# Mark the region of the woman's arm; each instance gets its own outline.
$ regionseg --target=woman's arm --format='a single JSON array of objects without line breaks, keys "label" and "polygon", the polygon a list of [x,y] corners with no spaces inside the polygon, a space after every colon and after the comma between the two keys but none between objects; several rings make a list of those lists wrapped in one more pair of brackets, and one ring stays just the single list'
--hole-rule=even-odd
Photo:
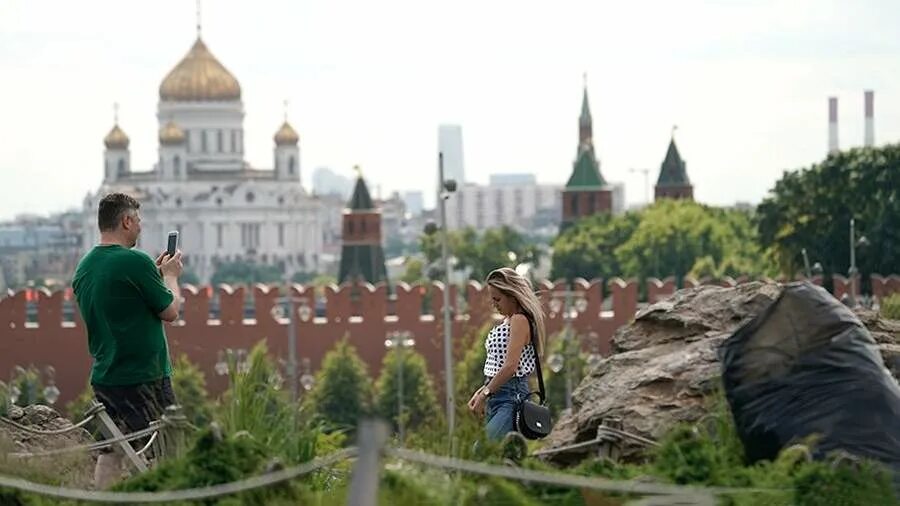
[{"label": "woman's arm", "polygon": [[523,349],[530,342],[530,327],[527,318],[521,314],[516,314],[511,317],[510,322],[510,336],[506,354],[503,364],[498,372],[488,384],[487,387],[490,393],[494,393],[512,377],[518,367]]}]

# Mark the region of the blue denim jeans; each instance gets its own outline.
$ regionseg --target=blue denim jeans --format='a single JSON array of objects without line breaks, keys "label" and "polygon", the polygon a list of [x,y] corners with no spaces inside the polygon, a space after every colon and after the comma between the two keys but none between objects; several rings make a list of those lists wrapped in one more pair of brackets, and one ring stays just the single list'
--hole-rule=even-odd
[{"label": "blue denim jeans", "polygon": [[501,440],[508,432],[515,431],[515,416],[518,403],[526,398],[529,392],[528,377],[513,377],[509,380],[488,398],[486,406],[485,417],[486,423],[485,427],[488,439],[493,440]]}]

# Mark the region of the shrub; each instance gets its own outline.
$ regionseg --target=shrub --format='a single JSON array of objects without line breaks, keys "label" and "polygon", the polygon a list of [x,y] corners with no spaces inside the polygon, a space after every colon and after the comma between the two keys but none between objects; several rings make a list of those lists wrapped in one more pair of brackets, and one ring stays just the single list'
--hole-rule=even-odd
[{"label": "shrub", "polygon": [[882,300],[880,307],[880,314],[884,317],[889,319],[900,320],[900,294],[894,294]]}]

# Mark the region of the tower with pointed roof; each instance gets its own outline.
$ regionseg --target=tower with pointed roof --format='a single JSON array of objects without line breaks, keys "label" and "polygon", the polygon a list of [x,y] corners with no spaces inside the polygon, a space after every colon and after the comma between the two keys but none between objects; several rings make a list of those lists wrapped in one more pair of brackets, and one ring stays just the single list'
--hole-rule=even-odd
[{"label": "tower with pointed roof", "polygon": [[121,128],[118,121],[118,104],[114,104],[114,125],[104,139],[105,150],[104,157],[104,181],[108,183],[114,182],[122,178],[126,178],[131,171],[130,160],[130,150],[129,152],[130,139]]},{"label": "tower with pointed roof", "polygon": [[686,171],[686,163],[681,157],[674,141],[674,135],[670,141],[665,157],[661,165],[659,176],[655,188],[655,199],[658,200],[664,198],[693,200],[693,188]]},{"label": "tower with pointed roof", "polygon": [[285,110],[283,123],[274,136],[275,147],[274,150],[274,168],[277,179],[287,181],[300,181],[299,150],[299,135],[290,124],[287,117],[287,101],[285,101]]},{"label": "tower with pointed roof", "polygon": [[343,212],[342,223],[342,247],[338,279],[339,283],[363,281],[373,284],[387,280],[386,268],[382,242],[380,210],[376,209],[366,184],[357,167],[357,178],[353,193],[347,207]]},{"label": "tower with pointed roof", "polygon": [[581,112],[579,119],[579,141],[572,172],[562,194],[562,228],[568,227],[580,218],[602,213],[610,213],[612,209],[612,192],[600,172],[600,164],[596,156],[593,144],[592,121],[588,98],[587,86],[585,81]]}]

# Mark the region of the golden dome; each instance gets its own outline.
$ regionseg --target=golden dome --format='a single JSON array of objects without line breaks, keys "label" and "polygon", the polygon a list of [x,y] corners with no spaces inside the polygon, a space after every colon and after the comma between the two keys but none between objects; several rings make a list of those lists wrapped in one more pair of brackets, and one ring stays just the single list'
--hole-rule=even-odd
[{"label": "golden dome", "polygon": [[240,86],[236,78],[214,57],[199,37],[188,53],[169,73],[161,83],[159,91],[161,100],[176,101],[214,101],[239,100],[241,96]]},{"label": "golden dome", "polygon": [[276,145],[293,145],[299,143],[299,135],[286,120],[275,135],[274,138]]},{"label": "golden dome", "polygon": [[159,131],[159,142],[163,145],[173,145],[182,144],[185,140],[186,137],[184,131],[177,125],[174,122],[170,121]]},{"label": "golden dome", "polygon": [[107,149],[118,149],[123,150],[128,149],[130,139],[119,126],[117,123],[104,138],[104,143]]}]

